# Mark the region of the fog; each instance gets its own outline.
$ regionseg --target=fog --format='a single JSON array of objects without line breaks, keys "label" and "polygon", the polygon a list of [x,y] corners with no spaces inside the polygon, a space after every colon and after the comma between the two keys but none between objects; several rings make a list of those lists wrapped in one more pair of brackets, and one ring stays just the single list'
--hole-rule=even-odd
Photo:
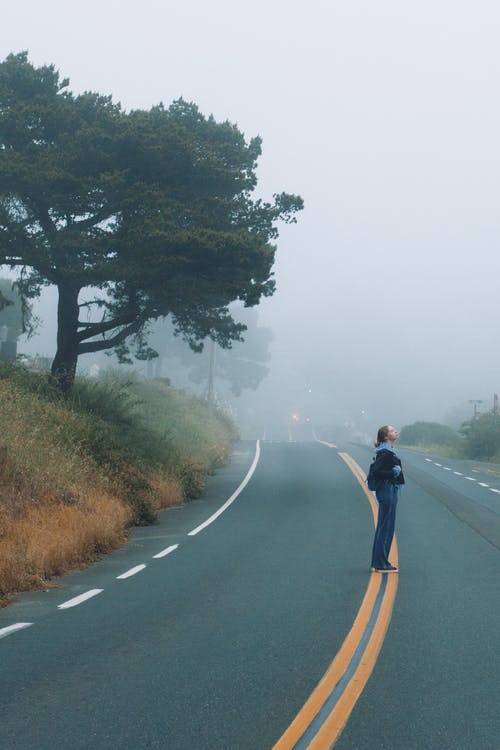
[{"label": "fog", "polygon": [[[267,198],[282,190],[301,194],[306,204],[295,226],[281,227],[275,271],[278,292],[259,306],[259,324],[274,329],[270,373],[256,393],[250,392],[243,403],[267,420],[269,410],[278,418],[299,410],[315,419],[350,421],[373,433],[379,423],[405,424],[419,419],[439,420],[471,399],[485,399],[484,409],[500,387],[500,350],[497,333],[500,318],[499,279],[500,106],[499,101],[500,55],[498,44],[500,6],[492,1],[437,0],[403,4],[400,0],[286,1],[185,0],[182,4],[145,0],[139,5],[128,0],[78,3],[21,0],[2,9],[1,57],[28,48],[33,64],[54,63],[75,93],[90,89],[111,95],[128,110],[182,97],[197,103],[203,113],[236,122],[247,137],[263,136],[258,193]],[[47,293],[36,310],[45,323],[37,337],[21,346],[22,351],[52,354],[55,346],[54,295]]]}]

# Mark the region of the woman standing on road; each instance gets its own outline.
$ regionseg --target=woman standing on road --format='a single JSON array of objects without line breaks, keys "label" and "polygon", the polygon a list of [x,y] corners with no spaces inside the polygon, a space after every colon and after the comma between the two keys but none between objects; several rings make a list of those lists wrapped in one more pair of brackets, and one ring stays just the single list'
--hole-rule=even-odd
[{"label": "woman standing on road", "polygon": [[392,565],[389,560],[389,554],[394,534],[396,511],[400,488],[405,482],[400,459],[396,456],[393,446],[399,435],[398,431],[390,425],[385,425],[378,430],[377,439],[375,443],[376,456],[371,468],[376,481],[376,487],[375,491],[378,504],[378,517],[372,553],[372,569],[383,573],[398,572],[398,568]]}]

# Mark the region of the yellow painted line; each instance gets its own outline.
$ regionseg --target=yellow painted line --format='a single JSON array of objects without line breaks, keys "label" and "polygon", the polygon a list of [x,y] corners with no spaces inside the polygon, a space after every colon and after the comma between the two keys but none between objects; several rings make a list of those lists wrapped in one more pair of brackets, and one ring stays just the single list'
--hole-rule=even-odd
[{"label": "yellow painted line", "polygon": [[[372,572],[366,592],[353,625],[342,646],[329,668],[293,722],[274,746],[272,750],[292,750],[316,717],[347,669],[362,638],[371,616],[381,587],[384,575],[388,578],[380,609],[364,652],[356,669],[331,711],[307,747],[311,750],[330,750],[334,745],[346,723],[373,670],[389,624],[397,589],[398,575]],[[366,486],[364,472],[349,454],[340,452],[338,454],[351,470],[363,489],[372,509],[375,525],[378,510],[373,496]],[[397,566],[397,545],[394,537],[391,553],[391,558]]]},{"label": "yellow painted line", "polygon": [[377,522],[378,507],[372,494],[368,489],[365,479],[366,475],[363,471],[350,455],[339,451],[339,455],[349,467],[363,490],[370,504],[372,510],[375,526]]},{"label": "yellow painted line", "polygon": [[387,585],[379,615],[361,662],[333,710],[309,746],[308,750],[331,750],[346,724],[352,711],[366,684],[373,670],[385,637],[390,620],[397,589],[397,574],[388,574],[372,573],[372,577],[381,579],[383,574],[388,576]]},{"label": "yellow painted line", "polygon": [[297,716],[278,742],[274,745],[273,750],[289,750],[294,747],[319,711],[321,707],[340,679],[351,659],[356,649],[367,624],[381,584],[381,574],[372,575],[364,598],[353,625],[343,644],[329,668]]}]

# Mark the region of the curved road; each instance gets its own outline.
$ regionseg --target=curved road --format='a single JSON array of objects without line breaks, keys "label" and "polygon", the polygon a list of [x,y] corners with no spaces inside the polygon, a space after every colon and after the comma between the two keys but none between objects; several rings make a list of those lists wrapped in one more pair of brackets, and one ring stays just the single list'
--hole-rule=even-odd
[{"label": "curved road", "polygon": [[[19,596],[15,604],[0,612],[1,703],[0,714],[0,747],[4,750],[128,749],[165,748],[169,750],[270,750],[280,742],[338,653],[353,627],[373,577],[369,568],[373,518],[368,498],[341,452],[366,469],[372,455],[368,448],[297,441],[309,435],[268,429],[257,456],[255,443],[240,443],[229,465],[211,478],[204,499],[164,513],[158,526],[133,530],[129,545],[83,571],[61,579],[59,588]],[[401,450],[408,482],[400,504],[397,527],[400,573],[389,627],[375,666],[334,747],[342,750],[493,750],[500,746],[499,676],[500,666],[500,478],[493,467],[453,462]],[[326,747],[313,732],[287,747]],[[198,528],[230,499],[228,507],[206,527]],[[234,492],[247,479],[239,495]]]}]

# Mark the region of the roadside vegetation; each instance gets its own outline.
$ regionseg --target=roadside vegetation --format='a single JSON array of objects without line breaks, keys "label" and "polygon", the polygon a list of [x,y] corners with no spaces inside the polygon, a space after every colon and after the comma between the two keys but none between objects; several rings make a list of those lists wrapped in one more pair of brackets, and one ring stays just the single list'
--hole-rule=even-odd
[{"label": "roadside vegetation", "polygon": [[434,452],[447,457],[464,457],[463,452],[463,439],[458,432],[446,425],[440,423],[420,421],[403,427],[400,432],[399,443],[430,452]]},{"label": "roadside vegetation", "polygon": [[0,597],[5,601],[10,592],[48,586],[52,577],[89,562],[124,543],[128,526],[154,523],[160,510],[199,496],[208,475],[224,462],[237,435],[232,421],[219,410],[210,410],[202,399],[173,389],[167,380],[144,381],[114,374],[97,379],[77,378],[70,397],[64,400],[58,388],[50,385],[46,375],[15,366],[1,365],[0,373]]},{"label": "roadside vegetation", "polygon": [[430,422],[419,422],[403,427],[400,434],[399,443],[446,457],[489,461],[495,463],[500,463],[500,416],[492,411],[480,415],[473,419],[464,422],[458,431],[446,425]]},{"label": "roadside vegetation", "polygon": [[464,422],[460,429],[463,439],[464,450],[467,456],[474,459],[487,460],[496,463],[500,463],[500,415],[492,411],[480,415],[476,418]]}]

